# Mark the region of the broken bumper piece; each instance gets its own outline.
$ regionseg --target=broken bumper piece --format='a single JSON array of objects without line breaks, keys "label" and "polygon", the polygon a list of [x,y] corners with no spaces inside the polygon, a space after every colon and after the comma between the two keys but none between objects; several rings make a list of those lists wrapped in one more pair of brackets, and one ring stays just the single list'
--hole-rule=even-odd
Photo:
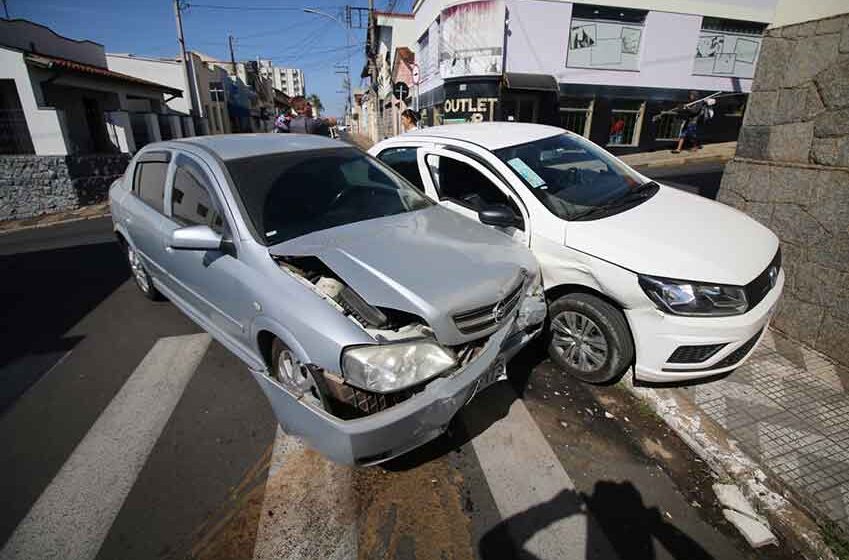
[{"label": "broken bumper piece", "polygon": [[343,420],[313,406],[301,402],[263,371],[251,371],[268,398],[280,424],[288,434],[303,437],[309,445],[337,463],[363,465],[378,463],[400,455],[435,438],[444,432],[454,415],[480,390],[492,381],[490,374],[492,367],[498,367],[498,362],[514,354],[539,331],[516,330],[515,320],[512,320],[492,336],[476,359],[450,376],[434,379],[419,393],[407,400],[381,412],[351,420]]}]

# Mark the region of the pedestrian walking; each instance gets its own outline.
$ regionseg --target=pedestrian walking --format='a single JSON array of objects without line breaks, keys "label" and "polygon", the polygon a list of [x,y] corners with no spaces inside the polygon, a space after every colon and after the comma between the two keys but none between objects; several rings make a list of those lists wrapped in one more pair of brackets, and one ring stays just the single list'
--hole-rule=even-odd
[{"label": "pedestrian walking", "polygon": [[312,106],[303,96],[297,96],[291,100],[291,105],[298,115],[289,122],[289,132],[293,133],[314,134],[330,137],[331,135],[329,127],[325,121],[313,117]]},{"label": "pedestrian walking", "polygon": [[609,136],[609,144],[613,145],[617,145],[622,144],[625,126],[625,120],[621,117],[616,117],[611,126]]},{"label": "pedestrian walking", "polygon": [[689,141],[693,149],[700,149],[701,147],[698,138],[698,125],[702,114],[703,106],[702,102],[695,102],[698,98],[697,92],[691,91],[689,95],[690,103],[676,110],[676,114],[684,119],[682,124],[676,149],[672,150],[672,153],[680,153],[684,145],[685,141]]},{"label": "pedestrian walking", "polygon": [[401,114],[401,121],[402,127],[404,132],[408,132],[418,130],[419,114],[411,109],[407,108]]}]

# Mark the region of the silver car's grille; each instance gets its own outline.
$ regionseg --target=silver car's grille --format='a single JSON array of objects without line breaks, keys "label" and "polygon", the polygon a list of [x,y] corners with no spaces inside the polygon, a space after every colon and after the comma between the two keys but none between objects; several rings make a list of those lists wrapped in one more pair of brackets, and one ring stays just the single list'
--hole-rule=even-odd
[{"label": "silver car's grille", "polygon": [[525,277],[523,273],[517,282],[509,291],[505,297],[495,303],[456,314],[453,317],[454,322],[459,331],[464,334],[473,334],[487,330],[496,325],[509,316],[521,299]]}]

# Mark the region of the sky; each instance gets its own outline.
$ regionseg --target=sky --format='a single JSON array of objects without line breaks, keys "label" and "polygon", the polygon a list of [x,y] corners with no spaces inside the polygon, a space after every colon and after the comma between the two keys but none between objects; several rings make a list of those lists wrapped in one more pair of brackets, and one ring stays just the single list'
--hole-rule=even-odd
[{"label": "sky", "polygon": [[[323,115],[341,116],[344,112],[345,94],[341,92],[343,75],[334,73],[336,64],[347,64],[349,57],[353,87],[360,86],[360,74],[365,62],[364,53],[365,29],[351,29],[351,49],[346,49],[346,33],[342,26],[329,18],[302,12],[303,8],[313,8],[344,20],[344,4],[366,7],[368,0],[217,0],[183,0],[189,6],[183,13],[183,26],[187,48],[229,61],[228,34],[235,36],[235,53],[237,60],[271,58],[275,65],[298,67],[304,69],[307,94],[317,93],[325,108]],[[87,39],[103,44],[107,52],[126,53],[149,56],[175,56],[179,51],[173,5],[173,0],[6,0],[10,18],[24,18],[47,26],[60,34],[73,39]],[[408,11],[413,0],[398,0],[394,11]],[[376,9],[385,9],[391,0],[375,0]]]}]

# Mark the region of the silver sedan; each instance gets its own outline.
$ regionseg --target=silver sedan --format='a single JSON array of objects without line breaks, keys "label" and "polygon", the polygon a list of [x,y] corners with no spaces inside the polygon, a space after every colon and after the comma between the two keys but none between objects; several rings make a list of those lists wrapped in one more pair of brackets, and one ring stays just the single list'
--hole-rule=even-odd
[{"label": "silver sedan", "polygon": [[[437,206],[398,174],[356,148],[335,140],[313,136],[268,134],[201,137],[148,145],[133,158],[124,176],[113,184],[110,195],[115,232],[126,251],[135,280],[145,297],[168,299],[245,362],[267,396],[281,425],[337,462],[367,464],[385,460],[427,442],[443,432],[456,411],[487,385],[504,377],[506,361],[539,332],[545,311],[538,266],[528,250],[505,235]],[[497,208],[481,212],[481,221],[494,223],[503,218]]]}]

